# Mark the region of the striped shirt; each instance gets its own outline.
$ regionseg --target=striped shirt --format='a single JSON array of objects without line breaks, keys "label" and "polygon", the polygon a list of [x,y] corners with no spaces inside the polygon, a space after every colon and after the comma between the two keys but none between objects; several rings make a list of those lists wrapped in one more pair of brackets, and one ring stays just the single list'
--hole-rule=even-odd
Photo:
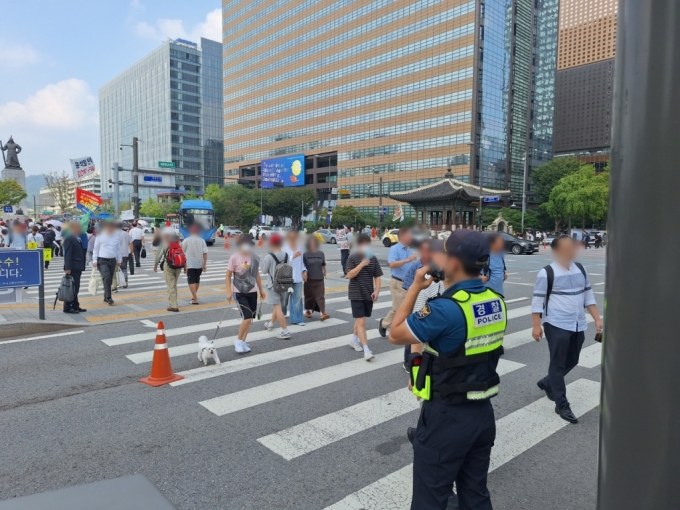
[{"label": "striped shirt", "polygon": [[[368,265],[362,268],[356,277],[350,279],[348,287],[348,298],[352,301],[372,301],[371,295],[374,291],[374,279],[383,275],[380,265],[376,257],[372,256]],[[364,257],[361,253],[356,253],[349,256],[346,266],[348,272],[355,268],[360,264]]]},{"label": "striped shirt", "polygon": [[587,330],[587,325],[584,307],[596,304],[593,291],[589,280],[573,262],[568,270],[553,261],[551,265],[555,274],[546,314],[545,301],[548,283],[545,268],[539,271],[534,288],[531,313],[543,313],[542,321],[547,322],[553,326],[569,331],[579,332]]}]

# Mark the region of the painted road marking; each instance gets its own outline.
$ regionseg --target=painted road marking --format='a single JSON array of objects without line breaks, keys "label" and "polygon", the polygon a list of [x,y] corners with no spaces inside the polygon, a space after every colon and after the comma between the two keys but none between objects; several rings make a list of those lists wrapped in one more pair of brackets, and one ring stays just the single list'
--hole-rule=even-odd
[{"label": "painted road marking", "polygon": [[84,330],[80,330],[76,331],[71,331],[40,336],[27,338],[10,340],[0,341],[0,345],[18,343],[50,338],[75,335],[84,333]]},{"label": "painted road marking", "polygon": [[[346,321],[332,318],[322,322],[317,322],[309,323],[302,329],[297,329],[302,327],[290,325],[293,333],[297,331],[306,331],[325,328],[346,323]],[[170,357],[175,357],[183,355],[192,354],[196,355],[198,337],[195,342],[172,347],[168,349]],[[264,330],[249,333],[247,341],[249,343],[268,338],[272,338],[278,334],[277,330],[272,331]],[[125,356],[131,361],[137,364],[151,362],[153,358],[153,351],[148,351]],[[214,344],[217,348],[231,346],[232,348],[235,335],[228,336],[230,337],[215,339]]]},{"label": "painted road marking", "polygon": [[[354,405],[273,434],[257,439],[260,443],[285,459],[291,460],[351,436],[420,408],[420,404],[413,395],[403,388],[396,391]],[[502,359],[499,362],[497,372],[501,376],[519,369],[526,365]]]},{"label": "painted road marking", "polygon": [[582,367],[589,368],[595,368],[601,364],[602,354],[602,343],[595,343],[581,350],[578,365]]},{"label": "painted road marking", "polygon": [[199,402],[205,408],[218,416],[222,416],[309,390],[346,379],[398,364],[403,362],[403,348],[393,350],[379,354],[371,361],[367,362],[363,358],[328,367],[237,392]]},{"label": "painted road marking", "polygon": [[[172,383],[171,386],[178,386],[210,378],[258,367],[277,362],[296,358],[306,355],[346,346],[353,335],[349,334],[330,339],[314,342],[260,354],[248,356],[225,362],[220,365],[210,365],[178,373],[186,378]],[[366,333],[369,340],[379,337],[378,330],[371,330]]]},{"label": "painted road marking", "polygon": [[[495,445],[491,453],[490,473],[570,424],[554,414],[554,404],[545,397],[496,421],[497,431]],[[356,510],[360,509],[383,510],[407,510],[411,506],[412,488],[412,463],[399,470],[384,477],[328,507],[324,510]],[[567,386],[573,410],[577,416],[585,414],[598,406],[600,395],[600,384],[586,379],[580,379]]]}]

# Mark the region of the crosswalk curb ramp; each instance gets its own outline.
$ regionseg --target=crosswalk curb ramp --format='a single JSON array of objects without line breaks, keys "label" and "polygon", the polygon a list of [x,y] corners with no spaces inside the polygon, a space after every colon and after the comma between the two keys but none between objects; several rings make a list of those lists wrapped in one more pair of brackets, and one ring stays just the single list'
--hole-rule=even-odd
[{"label": "crosswalk curb ramp", "polygon": [[154,348],[151,370],[149,377],[143,378],[138,381],[156,387],[160,386],[183,379],[184,376],[173,373],[167,344],[167,340],[164,331],[164,323],[161,321],[158,326]]}]

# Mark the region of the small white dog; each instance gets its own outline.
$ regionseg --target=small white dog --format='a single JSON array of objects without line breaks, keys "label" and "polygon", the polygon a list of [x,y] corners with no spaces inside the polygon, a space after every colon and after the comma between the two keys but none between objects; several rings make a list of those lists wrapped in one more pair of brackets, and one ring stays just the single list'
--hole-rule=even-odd
[{"label": "small white dog", "polygon": [[221,364],[220,360],[218,356],[216,348],[212,340],[210,342],[206,336],[200,336],[198,342],[198,359],[204,363],[204,365],[207,365],[210,358],[214,359],[216,364]]}]

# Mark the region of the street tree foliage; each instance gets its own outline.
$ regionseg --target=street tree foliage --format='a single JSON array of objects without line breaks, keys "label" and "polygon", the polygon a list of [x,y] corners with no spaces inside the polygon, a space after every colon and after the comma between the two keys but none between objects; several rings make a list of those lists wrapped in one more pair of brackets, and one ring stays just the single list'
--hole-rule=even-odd
[{"label": "street tree foliage", "polygon": [[15,179],[7,179],[0,182],[0,205],[14,206],[19,204],[23,200],[27,198],[27,192],[19,185]]},{"label": "street tree foliage", "polygon": [[75,209],[75,184],[71,176],[66,170],[60,171],[55,171],[43,174],[45,185],[50,191],[54,199],[55,204],[63,212],[69,211]]},{"label": "street tree foliage", "polygon": [[215,211],[217,223],[239,227],[242,229],[249,229],[260,213],[260,209],[259,205],[260,199],[259,191],[254,190],[238,185],[229,186],[222,188],[215,184],[210,184],[205,191],[205,199],[211,202]]},{"label": "street tree foliage", "polygon": [[562,178],[578,171],[586,165],[575,158],[556,158],[539,167],[532,170],[531,176],[532,188],[535,193],[535,198],[537,203],[542,204],[548,202],[552,190]]},{"label": "street tree foliage", "polygon": [[582,165],[579,170],[562,177],[550,193],[549,199],[544,205],[545,209],[555,220],[555,229],[558,229],[560,224],[566,223],[569,230],[572,225],[572,220],[581,220],[582,229],[586,227],[586,219],[595,222],[605,219],[607,212],[609,189],[609,174],[607,170],[597,173],[592,165]]},{"label": "street tree foliage", "polygon": [[[158,218],[165,218],[167,214],[175,214],[179,211],[180,203],[162,204],[150,197],[140,205],[140,216]],[[121,205],[121,210],[125,210],[122,207]]]},{"label": "street tree foliage", "polygon": [[289,188],[275,188],[264,191],[264,214],[274,217],[276,224],[283,225],[287,217],[291,219],[293,228],[299,229],[301,218],[310,214],[316,201],[316,194],[313,189],[301,187],[291,187]]},{"label": "street tree foliage", "polygon": [[[482,214],[483,220],[483,224],[486,228],[497,218],[499,213],[502,213],[504,219],[508,221],[508,224],[512,226],[514,232],[520,232],[521,228],[521,208],[483,208]],[[524,220],[525,229],[536,229],[541,230],[545,228],[543,219],[540,216],[539,211],[531,209],[527,209],[525,215],[525,222]]]}]

